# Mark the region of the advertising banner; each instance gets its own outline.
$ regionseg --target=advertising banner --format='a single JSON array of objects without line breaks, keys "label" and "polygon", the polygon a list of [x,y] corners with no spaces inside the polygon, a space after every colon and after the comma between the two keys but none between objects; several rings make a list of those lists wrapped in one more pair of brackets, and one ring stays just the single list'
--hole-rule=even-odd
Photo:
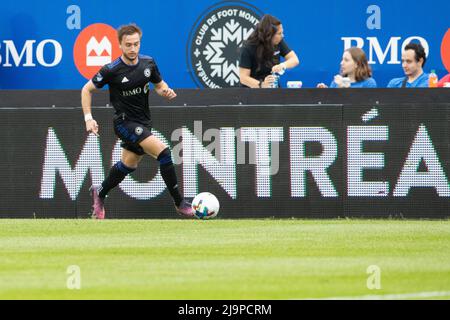
[{"label": "advertising banner", "polygon": [[[450,158],[449,105],[428,103],[413,105],[330,105],[240,106],[152,107],[154,134],[171,147],[180,185],[185,197],[192,198],[200,192],[208,191],[216,195],[221,203],[220,218],[289,217],[307,218],[346,217],[449,218],[450,209]],[[100,137],[86,134],[80,108],[54,108],[42,109],[22,108],[0,109],[3,124],[0,128],[3,144],[2,163],[13,163],[0,173],[1,192],[0,217],[48,218],[53,217],[65,218],[88,217],[91,204],[88,190],[91,184],[100,184],[112,165],[120,159],[120,143],[113,133],[112,123],[113,109],[104,107],[93,110],[100,127]],[[146,156],[137,171],[123,181],[108,197],[106,209],[109,218],[177,218],[170,196],[158,171],[157,161]]]},{"label": "advertising banner", "polygon": [[361,47],[365,51],[379,87],[386,87],[390,79],[402,77],[401,54],[403,48],[411,41],[422,43],[428,55],[425,71],[429,72],[434,69],[440,78],[450,72],[450,26],[448,17],[450,1],[434,0],[430,2],[411,0],[340,1],[336,0],[294,1],[281,5],[277,2],[252,0],[243,1],[169,0],[135,1],[131,4],[117,1],[42,1],[24,0],[19,3],[4,2],[0,14],[0,89],[78,89],[105,64],[113,61],[120,56],[120,48],[115,31],[119,26],[133,22],[139,25],[143,31],[141,53],[152,56],[158,64],[165,80],[174,88],[225,88],[239,85],[239,48],[252,32],[263,14],[271,14],[279,18],[283,24],[286,42],[298,55],[301,64],[296,68],[288,71],[281,79],[281,85],[286,87],[286,81],[302,81],[304,87],[313,87],[322,82],[329,85],[339,70],[343,51],[352,46]]}]

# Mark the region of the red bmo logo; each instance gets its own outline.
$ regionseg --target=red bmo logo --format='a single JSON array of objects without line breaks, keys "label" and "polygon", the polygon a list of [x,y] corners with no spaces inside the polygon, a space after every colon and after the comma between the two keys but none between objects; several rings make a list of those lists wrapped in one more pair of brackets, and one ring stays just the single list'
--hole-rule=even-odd
[{"label": "red bmo logo", "polygon": [[442,61],[446,69],[450,72],[450,29],[448,29],[443,39],[441,47],[441,53]]},{"label": "red bmo logo", "polygon": [[81,31],[75,43],[73,51],[74,62],[78,70],[86,79],[90,79],[105,65],[120,57],[121,53],[117,37],[117,33],[115,29],[107,24],[98,23],[96,24],[92,24]]}]

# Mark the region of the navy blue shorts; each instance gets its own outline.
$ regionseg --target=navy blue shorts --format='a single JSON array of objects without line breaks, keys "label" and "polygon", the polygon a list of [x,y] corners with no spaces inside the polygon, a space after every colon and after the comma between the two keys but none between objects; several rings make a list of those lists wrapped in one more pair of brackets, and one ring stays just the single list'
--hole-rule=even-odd
[{"label": "navy blue shorts", "polygon": [[121,147],[136,154],[141,156],[146,154],[142,147],[138,144],[142,141],[153,135],[151,131],[152,130],[151,126],[138,123],[133,121],[127,120],[125,115],[121,114],[114,117],[114,130],[116,135],[122,140]]}]

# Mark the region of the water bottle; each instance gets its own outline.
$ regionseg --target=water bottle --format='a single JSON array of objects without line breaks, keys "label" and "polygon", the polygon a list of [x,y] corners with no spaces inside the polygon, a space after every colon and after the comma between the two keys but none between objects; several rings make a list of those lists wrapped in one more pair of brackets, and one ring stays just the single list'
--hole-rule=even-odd
[{"label": "water bottle", "polygon": [[271,74],[274,78],[274,82],[272,83],[270,87],[273,88],[279,88],[279,80],[280,76],[279,73],[273,72]]},{"label": "water bottle", "polygon": [[279,72],[272,72],[271,75],[275,78],[274,82],[271,86],[271,88],[279,88],[280,86],[279,82],[280,78],[285,72],[286,70],[284,66]]},{"label": "water bottle", "polygon": [[436,88],[438,85],[438,78],[436,72],[435,74],[435,70],[432,70],[430,74],[429,75],[429,87],[432,88]]}]

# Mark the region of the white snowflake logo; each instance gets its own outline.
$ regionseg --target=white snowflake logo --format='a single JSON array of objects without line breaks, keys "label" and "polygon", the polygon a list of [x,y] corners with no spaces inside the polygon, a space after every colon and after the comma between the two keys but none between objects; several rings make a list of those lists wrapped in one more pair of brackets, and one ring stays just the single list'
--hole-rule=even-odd
[{"label": "white snowflake logo", "polygon": [[228,85],[233,86],[239,83],[239,61],[237,56],[233,61],[229,61],[225,58],[223,49],[227,47],[230,43],[234,43],[237,48],[241,46],[244,40],[248,38],[254,29],[243,28],[243,27],[233,19],[226,23],[223,27],[216,29],[212,29],[211,34],[210,41],[203,53],[205,60],[209,62],[212,70],[211,77],[218,77],[223,79]]},{"label": "white snowflake logo", "polygon": [[259,16],[251,10],[247,8],[239,6],[225,6],[212,11],[203,18],[196,29],[191,32],[190,64],[192,73],[196,76],[195,80],[202,86],[212,88],[232,87],[240,84],[239,73],[239,49],[245,40],[250,36],[259,20]]}]

